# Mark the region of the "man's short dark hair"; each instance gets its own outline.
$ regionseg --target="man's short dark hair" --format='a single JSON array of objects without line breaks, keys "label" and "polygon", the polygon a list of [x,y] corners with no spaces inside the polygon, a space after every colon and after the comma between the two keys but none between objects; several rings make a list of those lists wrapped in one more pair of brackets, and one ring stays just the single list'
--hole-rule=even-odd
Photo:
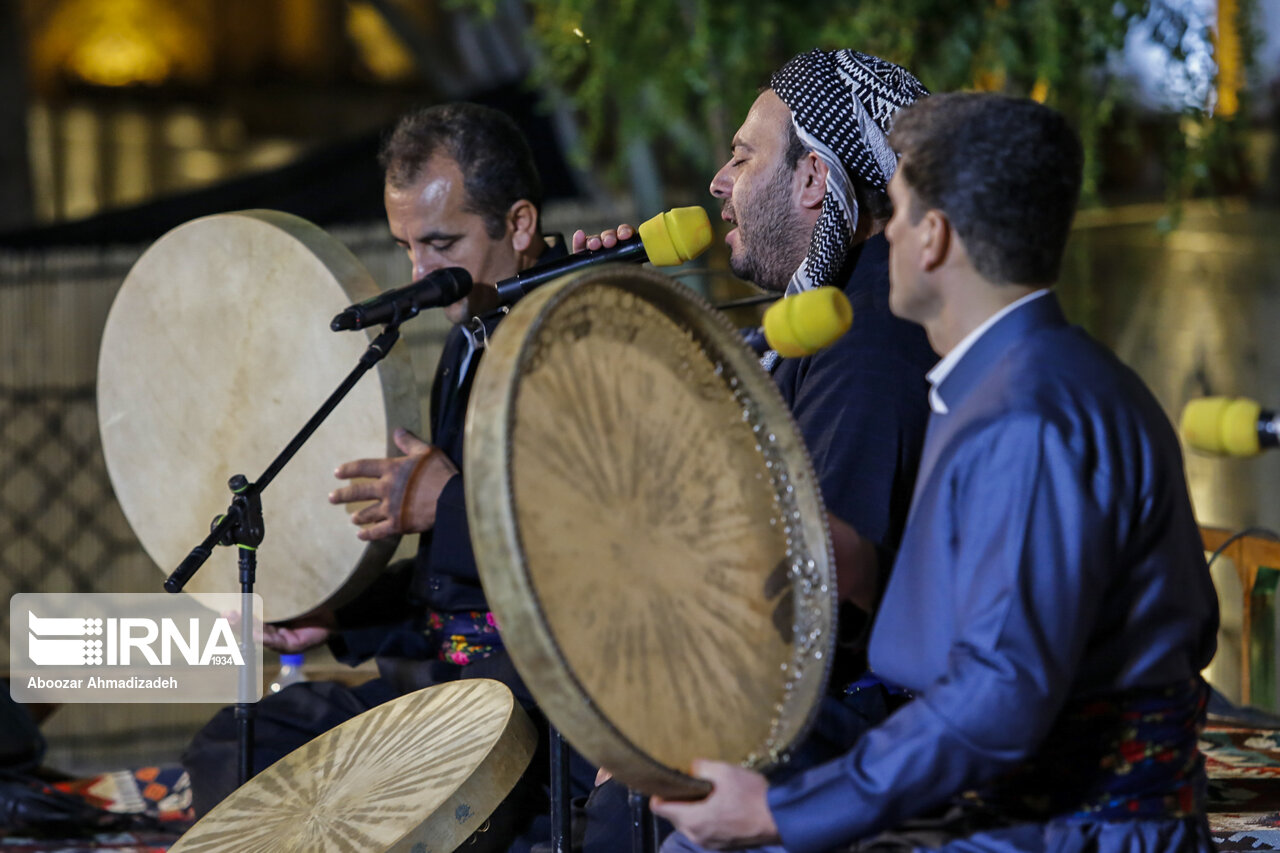
[{"label": "man's short dark hair", "polygon": [[[874,220],[888,220],[893,212],[891,202],[885,190],[868,184],[855,174],[850,174],[849,179],[853,186],[856,201],[860,209]],[[801,159],[810,152],[800,138],[793,121],[787,121],[788,135],[787,147],[784,153],[785,162],[789,165],[790,171],[794,171]]]},{"label": "man's short dark hair", "polygon": [[466,210],[483,218],[487,234],[495,240],[504,234],[506,214],[517,200],[526,199],[540,210],[542,202],[542,185],[528,144],[515,122],[503,112],[471,103],[454,103],[429,107],[404,115],[385,143],[378,158],[389,184],[398,189],[410,188],[418,179],[430,159],[438,153],[445,154],[457,162],[463,175],[466,194]]},{"label": "man's short dark hair", "polygon": [[[961,237],[977,271],[990,282],[1047,285],[1056,281],[1080,191],[1083,161],[1081,142],[1061,114],[1034,101],[984,93],[954,93],[926,97],[896,115],[889,139],[901,158],[898,170],[923,207],[942,211]],[[910,211],[917,221],[924,209]]]}]

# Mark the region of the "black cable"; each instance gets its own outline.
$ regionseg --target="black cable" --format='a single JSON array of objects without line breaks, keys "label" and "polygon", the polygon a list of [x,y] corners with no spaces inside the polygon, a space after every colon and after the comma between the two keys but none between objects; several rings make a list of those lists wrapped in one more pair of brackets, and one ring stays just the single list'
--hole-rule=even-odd
[{"label": "black cable", "polygon": [[1207,566],[1211,568],[1215,560],[1232,544],[1245,536],[1254,535],[1260,535],[1273,541],[1280,541],[1280,535],[1268,528],[1251,526],[1239,530],[1232,534],[1216,549],[1212,553],[1207,562]]}]

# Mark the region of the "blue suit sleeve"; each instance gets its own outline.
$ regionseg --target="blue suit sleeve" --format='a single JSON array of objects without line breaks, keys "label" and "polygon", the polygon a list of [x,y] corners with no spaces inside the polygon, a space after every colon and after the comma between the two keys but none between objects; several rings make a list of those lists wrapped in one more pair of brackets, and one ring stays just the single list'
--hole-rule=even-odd
[{"label": "blue suit sleeve", "polygon": [[[940,804],[1012,767],[1035,751],[1064,704],[1096,614],[1108,559],[1106,471],[1075,454],[1055,426],[1029,416],[1004,419],[967,445],[970,463],[949,469],[947,488],[953,520],[952,565],[898,565],[888,595],[895,595],[895,584],[928,583],[935,572],[954,588],[953,637],[940,676],[880,726],[863,736],[849,753],[770,791],[769,802],[788,851],[807,853],[868,836]],[[877,624],[877,633],[910,630],[910,625]],[[911,528],[907,537],[951,534]]]}]

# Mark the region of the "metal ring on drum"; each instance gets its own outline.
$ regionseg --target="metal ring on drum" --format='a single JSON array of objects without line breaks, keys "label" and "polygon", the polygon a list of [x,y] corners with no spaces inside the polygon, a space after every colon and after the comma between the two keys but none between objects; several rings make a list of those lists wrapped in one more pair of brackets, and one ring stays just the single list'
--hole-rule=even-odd
[{"label": "metal ring on drum", "polygon": [[177,841],[170,853],[248,853],[378,851],[449,853],[478,832],[514,787],[534,754],[538,737],[534,726],[505,685],[488,679],[469,679],[421,689],[362,713],[288,754],[227,797]]},{"label": "metal ring on drum", "polygon": [[[375,333],[335,335],[328,322],[337,311],[380,292],[372,277],[342,243],[302,218],[276,211],[254,210],[204,217],[175,228],[156,241],[133,265],[111,307],[101,343],[97,385],[100,432],[109,476],[124,514],[150,557],[168,575],[208,533],[207,523],[228,505],[227,479],[237,472],[253,478],[267,466],[351,370]],[[354,388],[263,494],[266,528],[255,589],[262,597],[266,621],[283,621],[347,601],[383,569],[397,545],[394,539],[369,544],[359,541],[344,508],[328,504],[337,465],[350,459],[398,455],[390,436],[395,425],[417,429],[420,411],[409,358],[404,349],[394,350]],[[238,592],[235,549],[219,548],[186,588],[192,592]]]},{"label": "metal ring on drum", "polygon": [[582,754],[632,788],[673,799],[704,796],[710,784],[689,775],[691,760],[702,756],[766,769],[805,733],[825,686],[834,644],[835,580],[826,516],[807,452],[781,395],[732,327],[693,293],[656,272],[620,266],[593,268],[545,286],[519,302],[493,335],[473,387],[466,429],[467,511],[481,578],[511,658],[548,718]]}]

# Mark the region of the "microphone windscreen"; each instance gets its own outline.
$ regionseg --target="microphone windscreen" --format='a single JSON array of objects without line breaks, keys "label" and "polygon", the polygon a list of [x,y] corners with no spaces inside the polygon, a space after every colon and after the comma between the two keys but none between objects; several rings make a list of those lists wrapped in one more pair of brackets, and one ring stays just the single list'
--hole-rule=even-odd
[{"label": "microphone windscreen", "polygon": [[705,210],[698,206],[689,206],[666,211],[655,216],[640,225],[638,231],[649,262],[655,266],[676,266],[699,255],[711,245],[712,231],[709,218]]},{"label": "microphone windscreen", "polygon": [[763,321],[764,333],[769,346],[783,357],[798,357],[812,354],[833,343],[849,330],[852,322],[852,308],[845,294],[836,287],[824,286],[778,300],[766,311]]},{"label": "microphone windscreen", "polygon": [[1237,456],[1252,456],[1260,453],[1258,425],[1262,409],[1257,402],[1244,398],[1209,397],[1190,401],[1185,407],[1180,420],[1180,431],[1185,442],[1194,449],[1211,454]]}]

